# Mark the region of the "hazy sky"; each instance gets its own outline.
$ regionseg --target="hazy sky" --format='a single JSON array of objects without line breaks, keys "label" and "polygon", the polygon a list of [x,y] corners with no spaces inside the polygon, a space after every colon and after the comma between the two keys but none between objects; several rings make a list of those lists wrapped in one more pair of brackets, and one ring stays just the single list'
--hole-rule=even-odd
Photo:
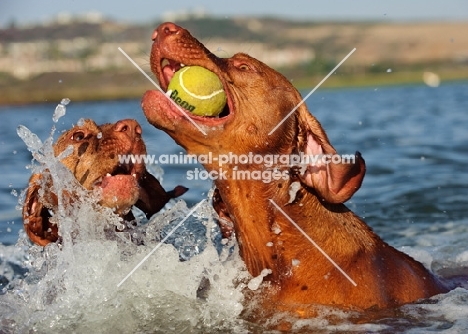
[{"label": "hazy sky", "polygon": [[80,14],[92,11],[99,11],[107,17],[134,22],[146,22],[159,18],[165,13],[190,9],[203,8],[209,13],[224,16],[249,15],[270,15],[302,19],[343,19],[356,20],[360,19],[375,20],[431,20],[435,19],[452,20],[468,20],[468,0],[336,0],[292,0],[274,1],[232,0],[225,1],[217,0],[191,1],[187,0],[167,0],[163,1],[141,0],[121,0],[109,1],[87,0],[0,0],[0,25],[4,26],[13,21],[20,23],[36,22],[50,18],[61,12],[68,12],[74,14]]}]

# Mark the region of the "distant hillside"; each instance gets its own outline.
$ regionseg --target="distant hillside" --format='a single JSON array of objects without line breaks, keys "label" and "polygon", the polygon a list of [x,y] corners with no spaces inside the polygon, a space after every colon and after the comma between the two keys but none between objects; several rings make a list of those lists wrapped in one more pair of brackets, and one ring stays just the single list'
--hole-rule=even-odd
[{"label": "distant hillside", "polygon": [[[421,82],[423,71],[437,72],[444,80],[468,78],[468,22],[429,22],[409,23],[351,22],[322,22],[292,21],[276,18],[231,18],[205,17],[176,20],[176,23],[186,28],[218,56],[226,57],[238,52],[246,52],[279,70],[298,85],[311,85],[326,74],[353,48],[358,49],[342,66],[337,73],[342,76],[331,78],[329,85],[346,85],[400,82]],[[112,80],[102,80],[103,88],[109,94],[86,93],[86,77],[95,79],[101,73],[119,76],[137,73],[135,67],[117,50],[119,46],[149,73],[148,59],[151,45],[151,34],[159,22],[137,25],[131,25],[105,20],[98,22],[85,22],[77,20],[65,23],[52,23],[28,27],[12,27],[0,30],[0,87],[4,93],[0,98],[0,103],[18,103],[30,101],[42,101],[53,97],[44,88],[44,78],[51,78],[66,74],[67,79],[76,78],[75,82],[68,80],[64,86],[69,90],[83,93],[76,95],[83,99],[126,97],[134,95],[117,93],[125,90],[125,83],[117,83]],[[43,90],[44,94],[23,94],[26,88],[30,90]],[[139,81],[132,83],[131,91],[139,92]]]},{"label": "distant hillside", "polygon": [[411,63],[451,61],[461,63],[468,62],[468,22],[421,22],[417,23],[341,22],[320,22],[290,21],[272,18],[244,18],[232,19],[209,18],[179,22],[187,28],[196,36],[204,42],[209,44],[212,39],[222,39],[244,43],[258,42],[280,47],[297,46],[313,48],[316,53],[325,57],[340,58],[343,52],[347,52],[355,47],[358,49],[353,62],[368,66],[372,62],[389,61],[393,63]]}]

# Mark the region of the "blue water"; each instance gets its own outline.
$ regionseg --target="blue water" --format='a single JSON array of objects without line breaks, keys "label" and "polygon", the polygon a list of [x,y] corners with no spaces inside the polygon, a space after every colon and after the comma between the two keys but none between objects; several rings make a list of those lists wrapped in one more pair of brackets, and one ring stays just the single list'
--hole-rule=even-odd
[{"label": "blue water", "polygon": [[[18,198],[13,193],[19,194],[26,186],[31,173],[26,167],[31,163],[32,156],[16,133],[17,125],[24,125],[43,140],[49,136],[52,126],[56,124],[57,130],[55,138],[63,131],[68,129],[81,118],[92,118],[99,124],[111,122],[126,118],[136,119],[142,126],[148,154],[172,154],[183,152],[167,135],[148,124],[143,114],[138,100],[123,101],[80,103],[71,102],[67,107],[66,116],[62,117],[57,124],[53,123],[52,116],[57,103],[15,107],[0,107],[0,116],[2,120],[0,124],[0,168],[1,172],[0,185],[0,243],[7,244],[14,244],[18,236],[18,232],[22,225],[21,213],[15,209]],[[175,165],[169,166],[161,165],[164,171],[163,184],[168,191],[179,184],[190,186],[190,190],[183,198],[191,204],[199,201],[202,196],[206,196],[206,192],[211,185],[207,182],[193,180],[188,182],[185,175],[188,168],[192,168],[196,166],[183,166]]]},{"label": "blue water", "polygon": [[[318,90],[307,101],[308,108],[321,122],[338,153],[349,154],[359,150],[366,161],[367,173],[361,188],[347,204],[354,211],[359,215],[381,236],[389,243],[412,254],[421,261],[427,260],[432,269],[439,271],[463,272],[468,265],[468,215],[466,211],[468,202],[468,82],[444,83],[438,89],[421,85],[334,90]],[[17,126],[23,124],[42,139],[47,138],[53,123],[51,118],[58,101],[54,103],[28,106],[0,107],[0,172],[0,243],[7,246],[16,244],[22,224],[20,212],[16,208],[19,194],[26,186],[31,172],[25,167],[32,162],[30,153],[16,133]],[[57,124],[58,132],[69,128],[81,118],[93,118],[97,123],[114,122],[123,118],[134,118],[140,122],[149,154],[175,154],[183,151],[166,134],[148,125],[137,100],[124,101],[81,103],[71,102],[64,117]],[[186,172],[200,166],[163,165],[164,173],[162,185],[168,190],[181,183],[191,189],[181,197],[191,206],[206,197],[212,185],[208,180],[187,180]],[[441,302],[451,313],[440,317],[457,322],[464,317],[453,310],[460,310],[458,299],[466,301],[467,294],[458,292]],[[434,311],[436,315],[430,320],[416,316],[420,321],[437,322],[440,316]],[[468,329],[468,323],[457,323],[459,328]],[[466,307],[463,311],[467,319]]]},{"label": "blue water", "polygon": [[[362,187],[348,204],[382,235],[389,241],[399,242],[395,234],[400,226],[419,225],[423,228],[437,222],[459,221],[467,218],[466,210],[468,190],[468,82],[441,85],[438,89],[422,86],[402,86],[398,87],[316,91],[307,101],[310,110],[320,121],[326,130],[333,145],[342,153],[354,153],[357,149],[362,153],[367,165],[367,173]],[[26,167],[31,161],[31,156],[16,132],[17,125],[23,124],[43,139],[47,138],[53,124],[52,116],[56,103],[29,106],[0,107],[0,172],[0,242],[4,244],[15,244],[22,223],[20,212],[15,209],[17,198],[13,193],[19,193],[26,186],[30,173]],[[149,154],[175,154],[183,151],[167,135],[148,124],[141,110],[139,100],[81,103],[71,102],[67,109],[67,113],[57,124],[58,131],[68,129],[81,118],[93,118],[97,123],[114,122],[123,118],[134,118],[140,122]],[[205,180],[187,180],[186,173],[197,166],[163,165],[164,173],[163,185],[168,189],[182,183],[191,189],[182,197],[190,204],[197,203],[207,192],[212,183]]]}]

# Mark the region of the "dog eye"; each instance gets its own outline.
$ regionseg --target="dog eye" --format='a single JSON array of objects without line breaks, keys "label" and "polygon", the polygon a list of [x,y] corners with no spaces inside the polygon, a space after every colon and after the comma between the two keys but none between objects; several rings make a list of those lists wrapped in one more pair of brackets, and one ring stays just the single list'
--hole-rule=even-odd
[{"label": "dog eye", "polygon": [[84,138],[85,140],[85,136],[84,132],[80,131],[75,132],[72,136],[71,139],[78,142],[83,140]]},{"label": "dog eye", "polygon": [[251,70],[250,66],[244,63],[242,65],[241,63],[238,67],[238,69],[243,71],[247,71]]}]

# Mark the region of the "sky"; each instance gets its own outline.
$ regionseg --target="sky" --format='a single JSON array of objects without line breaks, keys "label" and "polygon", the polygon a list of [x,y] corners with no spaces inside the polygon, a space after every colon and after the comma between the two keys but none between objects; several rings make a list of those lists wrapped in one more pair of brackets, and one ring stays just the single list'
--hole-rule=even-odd
[{"label": "sky", "polygon": [[230,17],[242,15],[255,16],[265,15],[297,19],[322,20],[393,20],[397,21],[424,20],[468,20],[468,0],[332,0],[274,0],[270,1],[238,0],[230,0],[226,1],[216,0],[193,1],[187,0],[120,0],[108,1],[86,0],[0,0],[0,26],[4,27],[12,22],[19,24],[35,23],[52,18],[59,13],[82,14],[94,11],[102,13],[105,17],[130,22],[151,22],[162,17],[167,12],[178,12],[203,8],[209,14],[225,17]]}]

